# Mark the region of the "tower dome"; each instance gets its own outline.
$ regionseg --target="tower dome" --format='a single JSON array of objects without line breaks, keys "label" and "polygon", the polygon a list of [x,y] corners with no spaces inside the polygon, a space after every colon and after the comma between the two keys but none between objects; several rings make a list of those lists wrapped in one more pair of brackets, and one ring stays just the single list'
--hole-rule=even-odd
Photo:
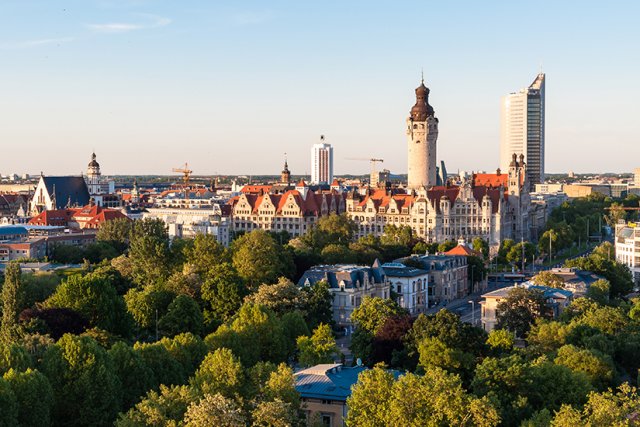
[{"label": "tower dome", "polygon": [[100,166],[98,162],[96,160],[96,154],[94,153],[92,153],[91,160],[89,164],[88,165],[89,168],[99,168]]},{"label": "tower dome", "polygon": [[434,116],[434,110],[432,106],[428,102],[428,98],[430,91],[424,84],[424,82],[422,79],[420,86],[415,89],[416,97],[416,101],[415,105],[411,109],[410,116],[412,120],[417,121],[424,121],[429,116]]}]

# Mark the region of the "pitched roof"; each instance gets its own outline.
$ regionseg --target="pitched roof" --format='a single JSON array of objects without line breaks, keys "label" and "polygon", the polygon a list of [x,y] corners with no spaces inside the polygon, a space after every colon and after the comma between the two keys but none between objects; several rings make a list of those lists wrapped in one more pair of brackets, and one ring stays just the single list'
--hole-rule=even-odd
[{"label": "pitched roof", "polygon": [[460,245],[460,244],[448,251],[444,253],[446,254],[444,255],[463,256],[479,256],[480,254],[476,251],[466,245]]},{"label": "pitched roof", "polygon": [[80,176],[62,176],[58,177],[48,176],[43,176],[42,178],[49,194],[55,197],[55,209],[61,209],[69,205],[74,206],[83,206],[89,203],[90,199],[90,195],[84,178]]}]

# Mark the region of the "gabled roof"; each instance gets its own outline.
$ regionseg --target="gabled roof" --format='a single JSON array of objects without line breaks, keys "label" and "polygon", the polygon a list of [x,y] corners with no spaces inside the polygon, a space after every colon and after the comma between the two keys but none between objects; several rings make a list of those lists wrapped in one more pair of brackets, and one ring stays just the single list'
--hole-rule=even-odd
[{"label": "gabled roof", "polygon": [[460,245],[460,244],[455,247],[449,251],[445,252],[445,255],[460,256],[479,256],[480,254],[476,251],[466,245]]},{"label": "gabled roof", "polygon": [[43,176],[42,179],[50,196],[55,198],[55,209],[61,209],[69,205],[74,206],[83,206],[89,203],[90,199],[90,195],[84,178],[80,176],[62,176],[58,177],[48,176]]}]

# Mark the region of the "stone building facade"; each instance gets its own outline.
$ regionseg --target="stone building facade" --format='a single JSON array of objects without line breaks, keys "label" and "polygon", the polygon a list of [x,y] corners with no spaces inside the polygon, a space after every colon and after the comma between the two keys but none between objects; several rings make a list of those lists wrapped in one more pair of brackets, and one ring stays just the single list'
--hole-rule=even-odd
[{"label": "stone building facade", "polygon": [[346,199],[346,212],[358,225],[357,238],[370,234],[382,236],[385,225],[410,226],[416,236],[428,242],[441,242],[463,238],[468,242],[477,237],[483,238],[495,249],[503,239],[529,240],[530,235],[529,212],[530,200],[525,177],[526,166],[523,161],[514,159],[507,174],[503,173],[499,170],[494,174],[476,174],[458,186],[436,186],[407,193],[386,189],[368,190],[365,194],[349,193]]},{"label": "stone building facade", "polygon": [[418,190],[422,188],[428,188],[436,184],[436,145],[438,134],[438,120],[435,116],[433,107],[428,103],[429,90],[424,84],[424,79],[415,91],[416,95],[416,104],[412,107],[407,123],[408,157],[408,188],[412,190]]},{"label": "stone building facade", "polygon": [[345,212],[345,200],[344,195],[334,190],[324,191],[312,191],[303,180],[293,188],[280,193],[273,190],[272,186],[246,186],[239,195],[232,198],[228,203],[231,207],[230,216],[230,226],[232,231],[241,231],[248,232],[258,229],[274,232],[286,231],[293,237],[302,235],[315,225],[319,218],[333,213],[338,214]]}]

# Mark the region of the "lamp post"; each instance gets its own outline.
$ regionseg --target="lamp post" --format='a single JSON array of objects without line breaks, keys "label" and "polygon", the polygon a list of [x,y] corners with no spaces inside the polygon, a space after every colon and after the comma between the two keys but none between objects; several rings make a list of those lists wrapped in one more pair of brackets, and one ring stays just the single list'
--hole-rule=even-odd
[{"label": "lamp post", "polygon": [[471,300],[467,301],[472,305],[472,325],[475,326],[475,301]]},{"label": "lamp post", "polygon": [[472,292],[474,292],[474,275],[475,265],[472,265],[471,268],[471,280]]}]

